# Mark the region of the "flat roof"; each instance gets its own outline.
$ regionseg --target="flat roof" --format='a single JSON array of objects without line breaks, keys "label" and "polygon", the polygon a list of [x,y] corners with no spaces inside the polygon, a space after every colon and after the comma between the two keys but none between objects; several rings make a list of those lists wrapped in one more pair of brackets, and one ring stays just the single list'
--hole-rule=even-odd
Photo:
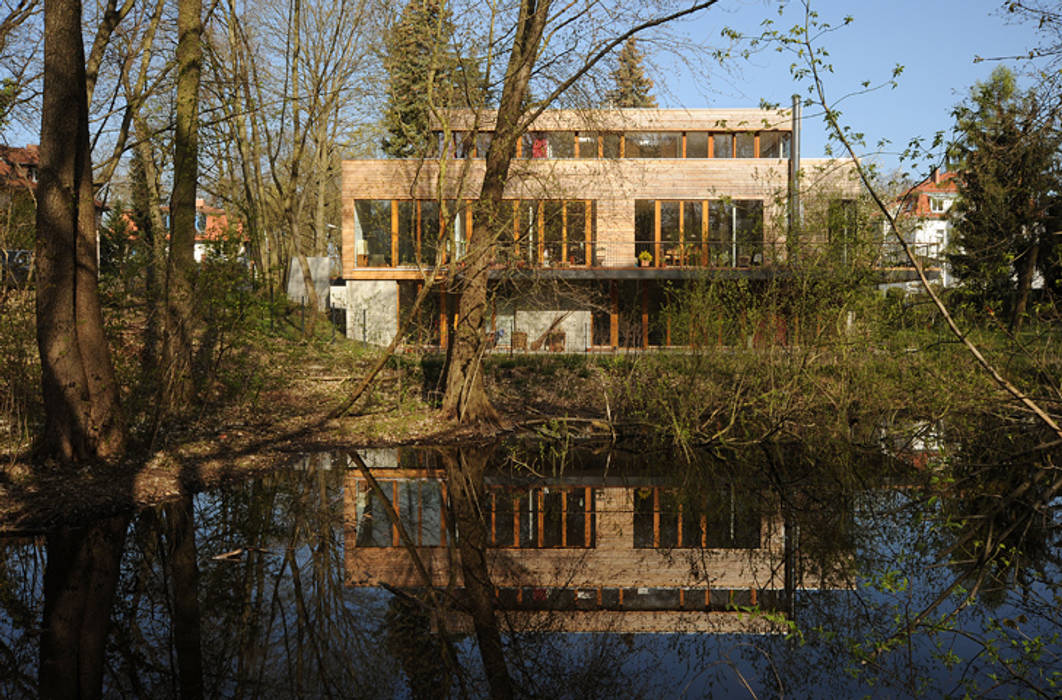
[{"label": "flat roof", "polygon": [[[585,130],[602,131],[708,131],[712,130],[729,131],[791,130],[791,109],[731,108],[670,109],[642,108],[638,109],[562,109],[545,111],[533,122],[530,130],[555,131]],[[444,127],[443,120],[448,120],[446,127],[453,131],[465,131],[469,130],[492,131],[495,127],[497,110],[454,110],[442,113],[441,119],[433,118],[432,128],[438,130]]]}]

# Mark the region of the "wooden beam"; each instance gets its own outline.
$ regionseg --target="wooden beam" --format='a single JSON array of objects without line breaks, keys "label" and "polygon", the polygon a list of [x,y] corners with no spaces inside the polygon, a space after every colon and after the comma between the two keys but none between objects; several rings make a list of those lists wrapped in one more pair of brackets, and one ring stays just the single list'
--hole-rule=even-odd
[{"label": "wooden beam", "polygon": [[448,347],[449,334],[447,300],[447,293],[443,290],[439,290],[440,300],[440,347],[444,348]]},{"label": "wooden beam", "polygon": [[640,282],[642,289],[641,299],[642,321],[641,325],[642,335],[642,348],[648,348],[649,344],[649,323],[648,302],[649,280],[641,280]]},{"label": "wooden beam", "polygon": [[661,267],[661,244],[661,200],[654,200],[654,267]]},{"label": "wooden beam", "polygon": [[592,235],[593,221],[593,214],[594,200],[584,200],[584,216],[585,220],[584,225],[585,244],[584,255],[584,264],[588,267],[593,265]]},{"label": "wooden beam", "polygon": [[610,280],[610,294],[611,298],[610,321],[610,346],[614,349],[618,347],[618,329],[619,299],[618,284],[616,280]]},{"label": "wooden beam", "polygon": [[391,200],[391,215],[390,219],[391,231],[391,267],[397,267],[399,260],[398,254],[399,248],[398,241],[399,219],[399,209],[397,200]]}]

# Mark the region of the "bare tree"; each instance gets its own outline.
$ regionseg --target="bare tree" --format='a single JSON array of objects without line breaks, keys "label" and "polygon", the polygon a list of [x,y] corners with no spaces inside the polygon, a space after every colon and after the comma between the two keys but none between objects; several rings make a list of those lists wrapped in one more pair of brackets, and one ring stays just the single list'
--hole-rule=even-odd
[{"label": "bare tree", "polygon": [[[596,41],[585,50],[567,73],[555,79],[553,88],[542,100],[530,100],[530,90],[541,54],[549,43],[562,43],[562,52],[573,55],[575,50],[563,45],[560,34],[601,6],[594,4],[587,8],[566,6],[556,11],[551,0],[521,0],[505,70],[494,135],[487,153],[485,173],[474,214],[476,223],[469,237],[465,273],[457,290],[460,294],[457,326],[448,357],[443,409],[463,422],[497,422],[497,416],[485,391],[480,363],[486,349],[485,322],[488,317],[488,275],[494,248],[508,229],[509,220],[502,199],[518,140],[534,119],[618,46],[641,31],[693,14],[714,5],[718,0],[705,0],[671,13],[634,21],[634,26],[621,34]],[[565,62],[553,55],[550,62],[561,65]]]},{"label": "bare tree", "polygon": [[174,147],[174,181],[170,207],[171,229],[166,281],[166,308],[163,344],[164,369],[167,375],[163,383],[162,410],[170,410],[187,398],[191,390],[190,374],[193,350],[194,277],[195,271],[194,249],[196,228],[196,199],[198,179],[198,145],[199,89],[202,59],[202,0],[181,0],[178,6],[177,83],[175,136]]},{"label": "bare tree", "polygon": [[125,450],[125,430],[119,408],[117,386],[104,330],[97,283],[96,220],[88,130],[88,109],[85,66],[81,35],[81,5],[77,0],[49,4],[45,13],[45,75],[41,135],[41,154],[37,217],[37,335],[42,364],[42,388],[46,413],[44,453],[68,461],[119,458]]}]

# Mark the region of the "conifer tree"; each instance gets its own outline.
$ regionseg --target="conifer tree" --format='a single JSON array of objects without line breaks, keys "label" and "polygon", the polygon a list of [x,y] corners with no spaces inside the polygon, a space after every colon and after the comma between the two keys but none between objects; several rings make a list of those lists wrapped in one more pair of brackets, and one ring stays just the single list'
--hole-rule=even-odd
[{"label": "conifer tree", "polygon": [[450,10],[442,0],[409,0],[398,21],[391,29],[385,41],[387,52],[383,63],[388,74],[387,103],[384,115],[384,125],[388,134],[382,142],[383,151],[393,158],[415,157],[425,155],[430,133],[430,118],[432,106],[439,108],[469,104],[465,83],[477,84],[472,71],[458,58],[453,39],[454,30]]},{"label": "conifer tree", "polygon": [[625,43],[618,56],[618,64],[611,74],[616,87],[606,93],[606,102],[611,106],[621,108],[650,108],[657,107],[657,101],[651,93],[653,86],[653,81],[645,75],[643,63],[644,55],[637,47],[635,38],[631,37]]},{"label": "conifer tree", "polygon": [[1046,107],[1034,92],[1018,92],[1013,74],[1003,66],[996,69],[987,82],[976,84],[968,100],[955,109],[957,138],[951,148],[950,157],[957,163],[959,198],[950,213],[956,230],[948,260],[956,277],[962,282],[962,294],[971,302],[1007,313],[1012,329],[1020,328],[1035,271],[1048,272],[1048,284],[1052,275],[1054,216],[1062,189],[1062,169],[1059,162],[1060,139],[1057,112]]}]

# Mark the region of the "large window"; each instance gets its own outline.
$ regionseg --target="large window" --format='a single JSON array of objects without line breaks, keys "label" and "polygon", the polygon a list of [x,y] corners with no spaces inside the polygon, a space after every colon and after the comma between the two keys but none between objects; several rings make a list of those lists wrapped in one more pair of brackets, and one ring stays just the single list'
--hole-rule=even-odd
[{"label": "large window", "polygon": [[519,490],[491,487],[484,496],[484,511],[489,513],[489,545],[497,547],[540,548],[590,548],[595,546],[596,530],[596,518],[593,487],[541,487]]},{"label": "large window", "polygon": [[359,265],[374,267],[392,266],[391,230],[391,200],[355,200],[355,239]]},{"label": "large window", "polygon": [[702,497],[682,497],[678,492],[657,487],[634,489],[633,544],[634,548],[760,548],[761,520],[758,508],[749,495],[739,493],[731,486]]},{"label": "large window", "polygon": [[595,209],[593,201],[531,200],[512,201],[513,221],[513,242],[509,253],[499,256],[499,262],[508,264],[553,267],[588,265],[592,259],[593,244],[596,231],[594,220]]},{"label": "large window", "polygon": [[709,231],[708,264],[713,266],[744,267],[762,264],[764,260],[763,215],[763,202],[759,200],[714,200],[709,205]]},{"label": "large window", "polygon": [[389,267],[394,266],[435,265],[437,251],[443,246],[443,264],[463,256],[470,220],[469,202],[448,200],[444,210],[437,200],[355,200],[355,236],[358,267]]},{"label": "large window", "polygon": [[700,265],[704,266],[745,267],[762,264],[764,260],[763,225],[763,204],[761,200],[716,200],[704,201],[635,200],[635,251],[636,257],[648,252],[650,265],[655,267]]},{"label": "large window", "polygon": [[396,505],[400,522],[415,546],[440,546],[445,543],[444,490],[440,481],[433,479],[403,479],[399,480],[380,480],[379,485],[383,494],[383,498],[364,481],[357,481],[355,499],[355,541],[357,547],[403,547],[398,528],[394,526],[388,510]]}]

